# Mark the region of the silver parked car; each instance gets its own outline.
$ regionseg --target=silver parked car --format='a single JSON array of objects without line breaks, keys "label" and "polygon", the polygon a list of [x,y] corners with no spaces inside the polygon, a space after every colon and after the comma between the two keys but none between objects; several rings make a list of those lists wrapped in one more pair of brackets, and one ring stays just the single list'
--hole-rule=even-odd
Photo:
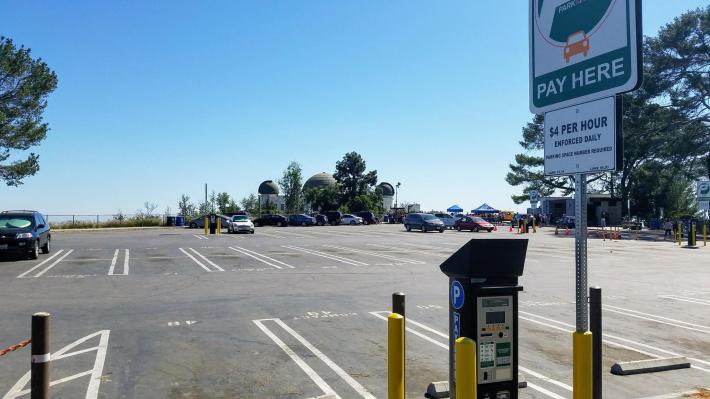
[{"label": "silver parked car", "polygon": [[245,215],[234,215],[230,220],[228,227],[228,233],[238,233],[242,232],[247,233],[254,234],[254,225],[252,221]]}]

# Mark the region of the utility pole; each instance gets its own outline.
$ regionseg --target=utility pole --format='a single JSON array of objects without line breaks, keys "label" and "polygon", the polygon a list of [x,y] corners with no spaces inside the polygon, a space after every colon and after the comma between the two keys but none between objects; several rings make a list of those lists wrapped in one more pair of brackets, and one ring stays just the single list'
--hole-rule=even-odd
[{"label": "utility pole", "polygon": [[207,183],[205,183],[205,209],[207,209],[208,201],[208,192]]},{"label": "utility pole", "polygon": [[401,182],[397,182],[395,189],[395,208],[398,208],[398,190],[401,185]]}]

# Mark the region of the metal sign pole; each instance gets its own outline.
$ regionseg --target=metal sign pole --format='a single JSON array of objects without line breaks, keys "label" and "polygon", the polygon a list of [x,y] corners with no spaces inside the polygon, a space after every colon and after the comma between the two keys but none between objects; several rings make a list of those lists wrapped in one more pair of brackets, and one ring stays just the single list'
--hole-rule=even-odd
[{"label": "metal sign pole", "polygon": [[587,288],[588,284],[587,277],[587,211],[586,188],[586,174],[575,174],[575,249],[576,271],[576,328],[577,332],[586,332],[588,329],[588,311]]}]

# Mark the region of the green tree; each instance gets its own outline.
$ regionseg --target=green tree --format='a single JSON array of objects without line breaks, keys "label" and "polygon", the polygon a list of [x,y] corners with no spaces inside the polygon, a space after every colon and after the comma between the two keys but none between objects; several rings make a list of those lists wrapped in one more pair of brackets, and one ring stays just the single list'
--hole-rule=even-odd
[{"label": "green tree", "polygon": [[190,196],[186,194],[182,194],[178,202],[178,210],[179,214],[184,216],[188,218],[194,217],[196,212],[196,208],[194,204],[190,202]]},{"label": "green tree", "polygon": [[222,214],[229,212],[228,208],[230,204],[231,198],[229,194],[225,192],[222,192],[217,194],[215,200],[218,212]]},{"label": "green tree", "polygon": [[285,198],[285,207],[287,213],[297,213],[302,212],[303,208],[302,184],[302,171],[301,166],[293,160],[284,171],[282,177],[279,181],[279,185]]},{"label": "green tree", "polygon": [[350,152],[344,155],[343,159],[336,163],[336,171],[334,175],[335,180],[339,183],[343,197],[343,202],[348,204],[358,196],[369,193],[377,183],[377,171],[375,170],[365,173],[366,169],[366,163],[360,154],[356,152]]},{"label": "green tree", "polygon": [[31,152],[26,159],[5,163],[10,158],[11,150],[26,150],[41,143],[49,130],[48,124],[43,122],[43,113],[47,105],[47,96],[57,88],[57,76],[41,58],[33,59],[28,48],[22,46],[18,49],[10,38],[0,37],[0,181],[4,181],[9,186],[19,186],[25,177],[36,174],[39,169],[39,156]]},{"label": "green tree", "polygon": [[[661,29],[657,37],[648,38],[644,54],[646,62],[657,79],[647,83],[647,89],[661,100],[670,100],[670,105],[686,115],[691,120],[701,121],[707,127],[710,123],[710,5],[683,14]],[[705,175],[710,177],[710,151],[705,155],[703,164]],[[706,142],[710,144],[710,131],[706,137]]]},{"label": "green tree", "polygon": [[339,186],[326,186],[326,187],[306,189],[303,194],[306,202],[310,204],[312,210],[319,212],[338,210],[341,204],[341,196]]},{"label": "green tree", "polygon": [[241,207],[247,212],[252,215],[259,215],[260,206],[259,205],[259,200],[256,195],[252,193],[245,197],[240,200]]}]

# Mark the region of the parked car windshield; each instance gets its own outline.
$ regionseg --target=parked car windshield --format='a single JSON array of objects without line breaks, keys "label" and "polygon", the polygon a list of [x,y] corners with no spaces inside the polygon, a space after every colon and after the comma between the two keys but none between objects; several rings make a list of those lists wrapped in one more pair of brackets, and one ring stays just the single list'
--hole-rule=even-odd
[{"label": "parked car windshield", "polygon": [[423,220],[429,220],[436,219],[436,216],[429,214],[424,214],[426,215],[422,215]]},{"label": "parked car windshield", "polygon": [[482,218],[478,217],[473,217],[475,218],[472,218],[474,222],[479,222],[479,223],[483,222],[487,222]]},{"label": "parked car windshield", "polygon": [[26,228],[32,225],[32,216],[16,215],[0,215],[0,228]]},{"label": "parked car windshield", "polygon": [[247,216],[243,215],[236,215],[232,217],[232,221],[246,221],[248,220]]}]

